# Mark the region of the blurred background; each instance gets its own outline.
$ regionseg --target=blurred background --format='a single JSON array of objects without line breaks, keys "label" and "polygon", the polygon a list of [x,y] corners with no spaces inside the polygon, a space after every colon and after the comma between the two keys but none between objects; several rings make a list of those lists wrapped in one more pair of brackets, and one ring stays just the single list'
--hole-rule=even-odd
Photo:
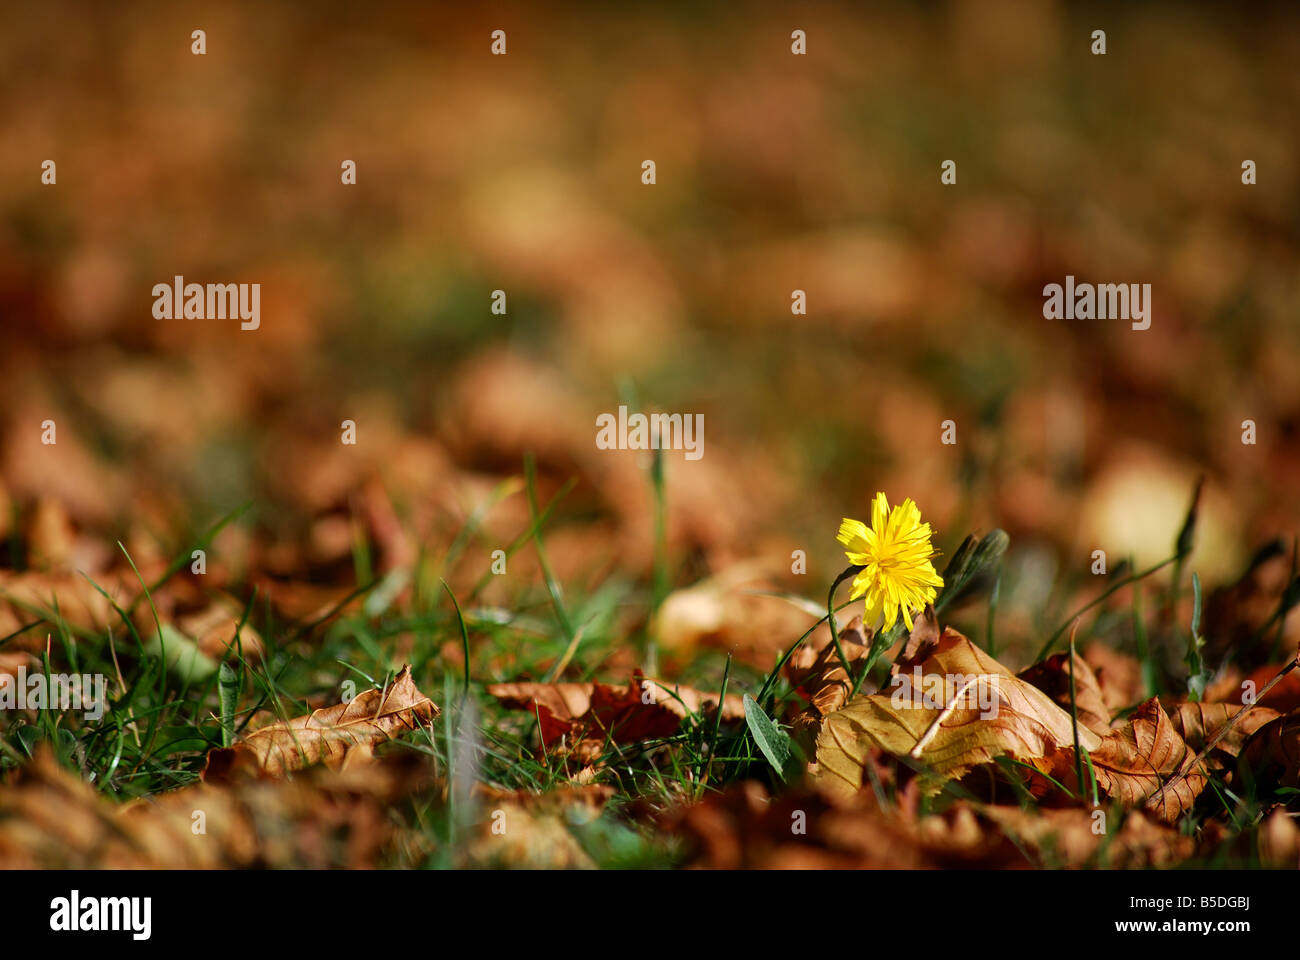
[{"label": "blurred background", "polygon": [[[969,532],[1003,526],[1011,536],[1000,611],[1011,641],[1037,647],[1043,610],[1063,579],[1086,583],[1093,549],[1148,565],[1169,555],[1198,476],[1206,476],[1193,568],[1210,584],[1230,582],[1264,541],[1295,536],[1300,465],[1300,182],[1300,34],[1295,7],[994,2],[799,5],[797,9],[674,3],[635,8],[231,2],[13,5],[0,38],[0,559],[7,571],[115,569],[118,539],[156,567],[245,500],[254,508],[220,535],[209,562],[215,583],[356,584],[360,536],[382,572],[441,556],[483,507],[452,585],[476,582],[494,550],[528,527],[526,498],[491,494],[534,451],[543,501],[576,477],[547,531],[553,567],[568,591],[594,591],[610,576],[646,583],[654,566],[656,501],[646,454],[595,449],[595,417],[620,405],[704,415],[704,459],[664,458],[669,587],[758,568],[814,600],[845,562],[833,538],[841,516],[865,517],[875,491],[916,499],[946,554]],[[1070,275],[1087,282],[1151,283],[1154,305],[1149,331],[1119,321],[1043,319],[1043,286]],[[261,283],[261,329],[244,333],[233,320],[155,320],[151,288],[178,275],[190,282]],[[712,613],[679,608],[681,630],[709,632]],[[533,560],[520,553],[510,579],[534,577]],[[791,551],[807,551],[808,575],[791,575]],[[489,54],[494,29],[507,31],[507,56]],[[807,316],[790,313],[792,290],[807,291]],[[357,423],[357,446],[339,443],[343,419]],[[1092,30],[1106,30],[1107,55],[1090,54]],[[957,161],[957,185],[940,184],[942,161]],[[807,32],[807,55],[790,54],[793,29]],[[57,185],[41,184],[41,162],[57,161]],[[1256,161],[1258,185],[1241,184],[1242,161]],[[356,186],[340,184],[342,161],[356,161]],[[1242,420],[1256,421],[1258,444],[1242,445]],[[206,55],[191,54],[192,30],[206,30]],[[641,162],[656,161],[657,184],[641,184]],[[41,444],[44,420],[57,422],[57,445]],[[506,316],[490,313],[495,289],[508,295]],[[957,444],[939,443],[946,419],[957,423]]]}]

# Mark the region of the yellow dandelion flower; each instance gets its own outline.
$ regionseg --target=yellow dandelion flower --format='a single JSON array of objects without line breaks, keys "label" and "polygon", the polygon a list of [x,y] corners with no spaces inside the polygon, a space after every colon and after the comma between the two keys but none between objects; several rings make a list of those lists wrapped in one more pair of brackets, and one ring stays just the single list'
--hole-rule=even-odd
[{"label": "yellow dandelion flower", "polygon": [[858,520],[843,518],[837,539],[844,545],[850,563],[864,568],[853,580],[850,599],[865,597],[864,623],[871,626],[880,614],[884,615],[883,630],[891,627],[901,614],[909,631],[913,628],[912,612],[922,609],[934,600],[943,581],[934,568],[932,560],[936,553],[930,542],[932,534],[929,523],[921,523],[919,509],[910,498],[891,511],[884,493],[880,491],[873,501],[870,527]]}]

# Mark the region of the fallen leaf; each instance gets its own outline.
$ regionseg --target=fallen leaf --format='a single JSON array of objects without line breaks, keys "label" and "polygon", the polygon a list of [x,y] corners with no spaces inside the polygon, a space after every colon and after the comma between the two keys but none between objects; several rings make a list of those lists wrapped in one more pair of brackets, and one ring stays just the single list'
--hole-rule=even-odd
[{"label": "fallen leaf", "polygon": [[1265,694],[1260,695],[1271,681],[1285,668],[1287,664],[1269,664],[1257,668],[1246,675],[1230,670],[1224,677],[1207,688],[1205,696],[1206,701],[1240,703],[1247,690],[1257,697],[1256,703],[1282,714],[1290,713],[1300,707],[1300,670],[1294,670],[1288,673]]},{"label": "fallen leaf", "polygon": [[[1100,736],[1106,735],[1110,729],[1110,713],[1096,675],[1086,661],[1076,653],[1073,662],[1076,710],[1079,723]],[[1032,684],[1044,692],[1059,706],[1068,713],[1070,709],[1070,673],[1068,653],[1058,653],[1021,671],[1019,678]]]},{"label": "fallen leaf", "polygon": [[[1141,705],[1127,721],[1102,739],[1099,745],[1088,749],[1099,790],[1127,806],[1143,806],[1161,822],[1172,823],[1190,808],[1207,783],[1207,768],[1202,762],[1194,771],[1191,767],[1197,753],[1185,742],[1157,699],[1152,698]],[[1054,773],[1069,789],[1077,789],[1073,749],[1067,747],[1057,756]]]},{"label": "fallen leaf", "polygon": [[18,675],[19,668],[26,668],[30,671],[38,666],[38,660],[29,653],[21,651],[0,651],[0,685],[13,681]]},{"label": "fallen leaf", "polygon": [[[827,638],[818,651],[805,643],[787,663],[783,672],[797,690],[809,703],[809,707],[794,717],[792,726],[797,736],[805,737],[819,728],[824,718],[842,707],[851,693],[849,678],[842,665],[834,644]],[[840,634],[840,645],[846,659],[851,665],[866,656],[870,649],[870,641],[862,626],[861,618],[855,618]]]},{"label": "fallen leaf", "polygon": [[[705,647],[731,652],[739,661],[766,668],[791,641],[810,627],[824,612],[802,606],[782,596],[770,595],[781,588],[774,564],[752,560],[735,564],[703,581],[669,593],[659,608],[651,628],[663,654],[674,662],[687,662]],[[829,639],[829,632],[822,626],[814,634]]]},{"label": "fallen leaf", "polygon": [[1094,815],[1095,811],[1074,807],[1031,811],[1009,806],[987,806],[980,809],[981,816],[990,820],[1011,837],[1023,848],[1034,853],[1042,865],[1071,867],[1100,866],[1121,869],[1140,869],[1175,864],[1193,855],[1195,846],[1193,838],[1145,816],[1140,810],[1123,813],[1123,823],[1113,835],[1097,828],[1100,822]]},{"label": "fallen leaf", "polygon": [[[1214,663],[1230,658],[1248,670],[1260,665],[1273,649],[1277,634],[1276,629],[1265,629],[1275,615],[1294,575],[1288,550],[1282,541],[1273,541],[1259,550],[1251,560],[1248,568],[1235,583],[1212,591],[1206,599],[1204,625],[1207,642],[1204,653]],[[1287,646],[1294,647],[1300,640],[1300,619],[1289,617],[1284,621],[1282,637]]]},{"label": "fallen leaf", "polygon": [[467,846],[463,854],[466,865],[481,868],[540,869],[545,870],[576,869],[594,869],[596,865],[569,828],[563,813],[501,801],[494,806],[483,810],[484,815],[474,838]]},{"label": "fallen leaf", "polygon": [[411,676],[411,667],[405,666],[392,685],[383,690],[372,689],[359,694],[350,702],[314,711],[304,716],[274,723],[253,732],[229,748],[217,748],[209,751],[203,778],[207,781],[220,782],[248,772],[277,777],[319,762],[337,770],[354,751],[367,757],[374,746],[437,717],[440,712],[435,703],[417,689]]},{"label": "fallen leaf", "polygon": [[[1217,736],[1221,728],[1247,707],[1237,704],[1193,702],[1179,702],[1165,707],[1174,728],[1192,750],[1201,751]],[[1217,742],[1212,753],[1219,755],[1219,760],[1235,758],[1246,740],[1258,729],[1281,715],[1276,711],[1256,704]]]},{"label": "fallen leaf", "polygon": [[[507,707],[528,711],[538,717],[543,746],[549,751],[564,739],[570,747],[587,740],[603,744],[608,737],[617,743],[630,743],[638,740],[672,736],[687,715],[713,711],[718,697],[688,687],[642,677],[637,673],[624,688],[602,683],[548,683],[531,682],[492,684],[486,691]],[[743,701],[738,695],[728,695],[723,705],[722,720],[738,720],[744,718]]]},{"label": "fallen leaf", "polygon": [[[426,759],[412,754],[393,755],[363,769],[338,772],[319,767],[291,780],[248,780],[220,785],[198,784],[119,806],[56,762],[49,750],[43,749],[0,790],[0,869],[63,869],[374,868],[388,865],[397,853],[402,814],[415,820],[405,803],[431,786],[431,768]],[[399,847],[404,855],[410,843],[408,830]]]},{"label": "fallen leaf", "polygon": [[1106,706],[1111,715],[1134,706],[1147,698],[1141,663],[1135,657],[1115,650],[1103,644],[1094,643],[1083,649],[1082,656],[1094,672]]},{"label": "fallen leaf", "polygon": [[[0,571],[0,601],[7,601],[16,619],[25,625],[35,619],[54,621],[57,615],[69,625],[102,634],[105,627],[119,619],[110,601],[81,574],[30,572],[19,573]],[[96,583],[125,609],[139,592],[139,582],[124,576],[97,576]],[[30,631],[19,641],[37,642],[30,637],[37,631]],[[38,645],[32,649],[38,649],[45,643],[42,633]]]},{"label": "fallen leaf", "polygon": [[941,635],[934,606],[928,604],[917,619],[896,661],[891,669],[891,673],[909,670],[915,665],[924,662],[937,650]]},{"label": "fallen leaf", "polygon": [[225,658],[236,646],[238,639],[238,650],[245,660],[261,660],[264,655],[264,645],[258,632],[247,622],[242,623],[243,609],[230,598],[222,596],[198,610],[176,616],[176,625],[184,634],[193,639],[199,650],[207,656],[219,661]]},{"label": "fallen leaf", "polygon": [[970,809],[959,805],[941,815],[914,821],[904,813],[882,811],[868,792],[850,797],[836,797],[795,789],[770,798],[760,783],[747,780],[701,802],[676,808],[664,819],[663,830],[683,839],[686,866],[707,869],[933,869],[959,867],[1006,867],[1027,864],[1022,854],[998,831],[980,831]]},{"label": "fallen leaf", "polygon": [[1243,779],[1266,788],[1281,787],[1300,788],[1300,713],[1293,713],[1275,718],[1258,729],[1245,741],[1238,756],[1238,770]]},{"label": "fallen leaf", "polygon": [[[1074,741],[1072,718],[1039,689],[1020,679],[958,632],[948,627],[926,659],[908,672],[897,674],[893,692],[859,696],[826,719],[817,742],[815,778],[842,792],[856,792],[863,784],[863,768],[873,746],[897,757],[918,760],[941,778],[957,778],[974,767],[1004,755],[1027,761],[1047,757]],[[1080,724],[1078,732],[1081,745],[1091,750],[1098,746],[1101,738]],[[931,781],[924,788],[935,793],[942,785]]]},{"label": "fallen leaf", "polygon": [[597,817],[617,792],[616,788],[609,784],[564,785],[542,792],[523,790],[505,790],[481,783],[476,783],[474,789],[475,796],[487,805],[497,802],[513,804],[533,812],[566,813],[578,808],[589,818]]}]

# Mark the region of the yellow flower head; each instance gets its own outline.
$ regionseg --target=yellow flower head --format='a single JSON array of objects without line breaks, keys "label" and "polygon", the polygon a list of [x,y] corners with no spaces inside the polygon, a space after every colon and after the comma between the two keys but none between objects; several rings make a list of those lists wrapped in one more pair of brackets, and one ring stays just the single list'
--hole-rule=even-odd
[{"label": "yellow flower head", "polygon": [[936,553],[930,542],[932,533],[929,523],[920,523],[920,510],[910,498],[891,511],[884,493],[880,491],[873,500],[871,526],[848,518],[843,518],[837,539],[844,545],[850,562],[864,568],[853,580],[850,600],[865,596],[864,624],[871,625],[883,611],[884,617],[882,629],[890,628],[901,614],[909,631],[913,628],[912,612],[921,610],[936,598],[936,589],[944,585],[931,562]]}]

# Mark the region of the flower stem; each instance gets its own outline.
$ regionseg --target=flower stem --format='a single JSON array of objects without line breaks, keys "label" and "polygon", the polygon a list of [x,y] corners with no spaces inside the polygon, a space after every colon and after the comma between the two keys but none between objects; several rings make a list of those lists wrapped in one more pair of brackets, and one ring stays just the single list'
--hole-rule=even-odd
[{"label": "flower stem", "polygon": [[864,566],[852,565],[847,568],[835,579],[830,588],[827,601],[827,619],[836,653],[846,674],[846,679],[850,684],[853,680],[853,673],[840,641],[838,628],[834,613],[834,600],[835,594],[840,584],[863,570]]}]

